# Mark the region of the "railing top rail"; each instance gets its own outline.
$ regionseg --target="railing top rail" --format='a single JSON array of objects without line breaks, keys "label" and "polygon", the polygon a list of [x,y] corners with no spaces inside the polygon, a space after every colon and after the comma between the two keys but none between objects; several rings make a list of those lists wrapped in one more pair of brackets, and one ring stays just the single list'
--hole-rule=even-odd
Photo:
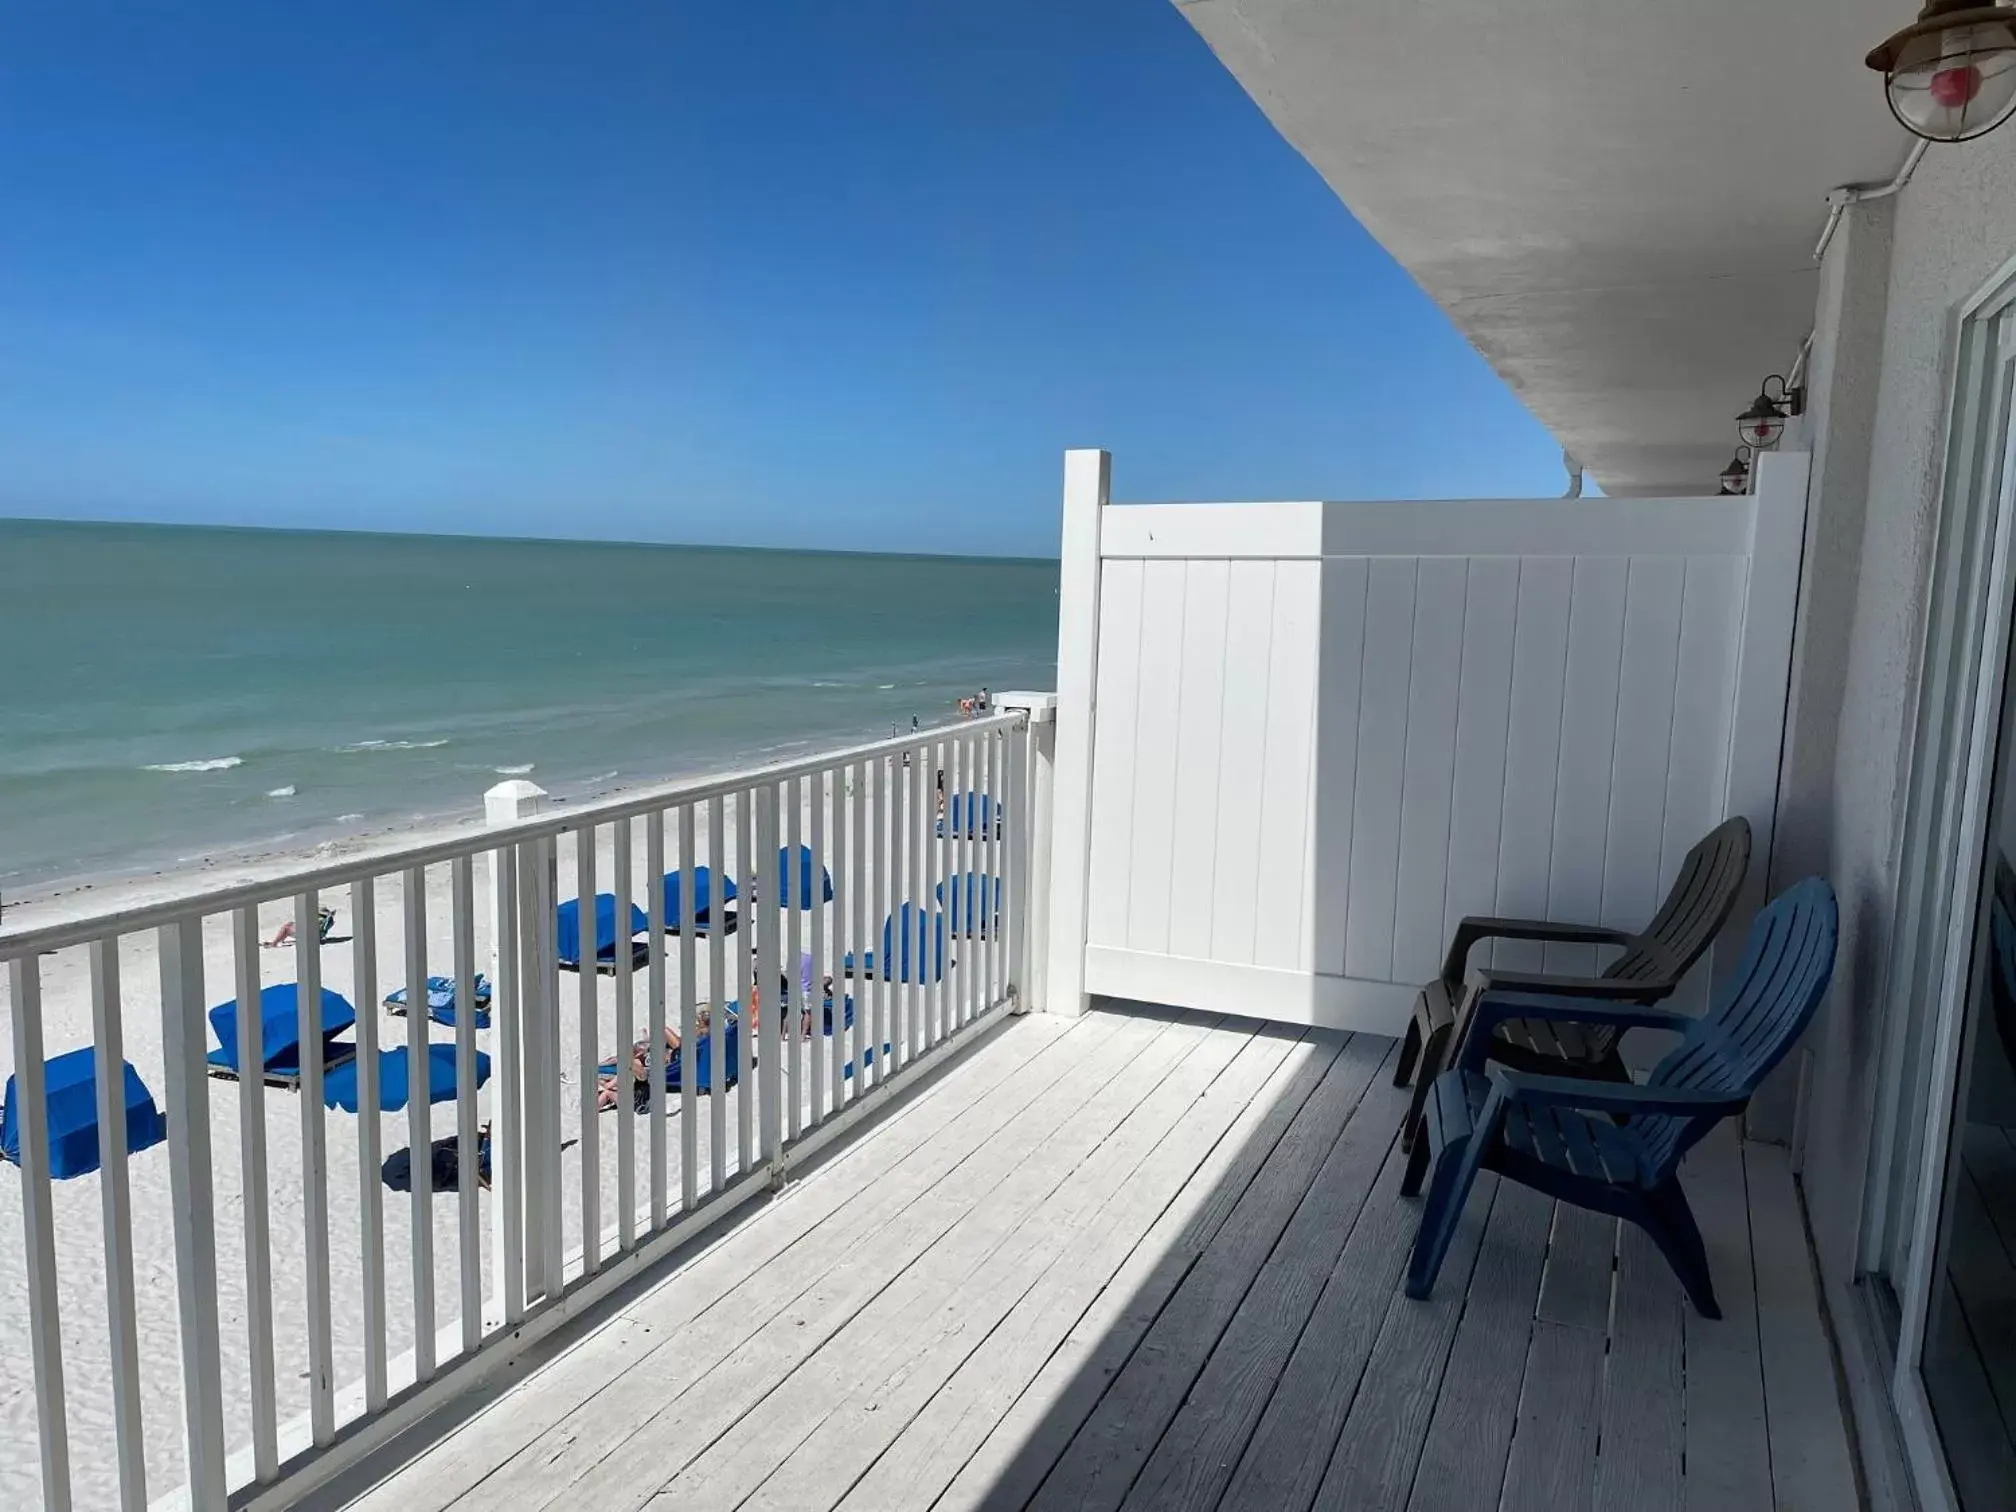
[{"label": "railing top rail", "polygon": [[230,882],[130,904],[81,912],[25,927],[0,930],[0,963],[87,942],[110,933],[142,930],[196,913],[210,914],[315,888],[339,886],[407,867],[423,866],[530,840],[540,839],[733,793],[759,784],[818,774],[833,766],[907,752],[935,739],[1022,728],[1030,719],[1027,710],[1018,708],[991,715],[923,728],[886,739],[708,778],[657,784],[508,824],[474,826],[418,844],[390,842],[311,866],[289,863],[253,870]]}]

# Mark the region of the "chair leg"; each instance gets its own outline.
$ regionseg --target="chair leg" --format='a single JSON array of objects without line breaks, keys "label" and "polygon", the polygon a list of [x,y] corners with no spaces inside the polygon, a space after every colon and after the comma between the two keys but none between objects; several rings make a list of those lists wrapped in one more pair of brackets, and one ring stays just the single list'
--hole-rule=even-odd
[{"label": "chair leg", "polygon": [[1402,1126],[1401,1141],[1403,1150],[1412,1151],[1420,1135],[1424,1111],[1435,1080],[1443,1068],[1444,1053],[1453,1030],[1453,1024],[1434,1028],[1425,1038],[1415,1071],[1409,1108]]},{"label": "chair leg", "polygon": [[1403,1145],[1407,1155],[1401,1190],[1402,1197],[1412,1198],[1420,1193],[1429,1163],[1429,1140],[1418,1136]]},{"label": "chair leg", "polygon": [[1411,1017],[1403,1036],[1393,1081],[1395,1087],[1407,1087],[1414,1072],[1422,1045],[1419,1018]]},{"label": "chair leg", "polygon": [[1706,1318],[1719,1320],[1722,1315],[1714,1294],[1708,1258],[1704,1242],[1679,1181],[1676,1176],[1647,1194],[1646,1211],[1642,1226],[1672,1268],[1698,1313]]},{"label": "chair leg", "polygon": [[1446,1144],[1434,1161],[1434,1173],[1409,1262],[1406,1289],[1409,1298],[1428,1299],[1459,1222],[1479,1167],[1485,1138],[1481,1130]]}]

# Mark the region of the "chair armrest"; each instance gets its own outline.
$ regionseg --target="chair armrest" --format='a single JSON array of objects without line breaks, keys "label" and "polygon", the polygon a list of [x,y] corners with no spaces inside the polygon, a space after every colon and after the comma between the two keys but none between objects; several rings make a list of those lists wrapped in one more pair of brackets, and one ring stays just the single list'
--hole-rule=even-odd
[{"label": "chair armrest", "polygon": [[1512,939],[1552,943],[1626,946],[1636,938],[1630,932],[1598,926],[1468,915],[1457,926],[1445,963],[1443,976],[1452,986],[1461,982],[1466,972],[1469,953],[1476,944],[1488,939]]},{"label": "chair armrest", "polygon": [[1643,1004],[1588,1001],[1531,992],[1480,990],[1471,996],[1455,1039],[1455,1051],[1446,1064],[1478,1071],[1489,1058],[1489,1048],[1496,1026],[1510,1020],[1531,1018],[1621,1029],[1646,1028],[1685,1034],[1697,1021],[1687,1014]]},{"label": "chair armrest", "polygon": [[1495,1064],[1486,1072],[1497,1090],[1509,1100],[1532,1104],[1570,1107],[1586,1111],[1637,1116],[1663,1114],[1719,1117],[1741,1110],[1749,1100],[1745,1094],[1602,1082],[1534,1074]]},{"label": "chair armrest", "polygon": [[1666,978],[1633,980],[1508,971],[1495,968],[1481,968],[1469,974],[1469,992],[1476,994],[1522,993],[1624,1004],[1648,1004],[1670,995],[1679,983]]}]

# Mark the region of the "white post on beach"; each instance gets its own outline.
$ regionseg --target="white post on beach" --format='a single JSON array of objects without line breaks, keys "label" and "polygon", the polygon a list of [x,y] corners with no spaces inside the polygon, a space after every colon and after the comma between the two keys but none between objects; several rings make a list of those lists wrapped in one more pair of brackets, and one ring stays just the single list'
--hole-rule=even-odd
[{"label": "white post on beach", "polygon": [[1078,449],[1065,454],[1058,625],[1057,729],[1054,750],[1047,964],[1040,1006],[1046,1011],[1075,1016],[1083,1013],[1090,1002],[1084,986],[1101,579],[1102,530],[1110,492],[1111,457],[1102,450]]},{"label": "white post on beach", "polygon": [[1022,711],[1028,716],[1024,784],[1013,791],[1022,812],[1010,815],[1008,879],[1013,902],[994,906],[1012,914],[1011,980],[1016,990],[1015,1013],[1045,1009],[1048,972],[1049,916],[1043,901],[1050,897],[1058,695],[1051,692],[1010,692],[999,695],[997,705],[1005,711]]},{"label": "white post on beach", "polygon": [[[488,1088],[493,1193],[492,1214],[493,1250],[504,1325],[514,1324],[523,1314],[529,1274],[541,1274],[536,1250],[526,1244],[527,1220],[535,1216],[525,1212],[528,1105],[525,1083],[527,1002],[532,996],[523,977],[518,936],[520,886],[515,861],[517,848],[506,845],[492,851],[488,879],[491,950],[489,973],[492,982],[497,1064]],[[486,823],[494,827],[533,817],[542,812],[545,792],[530,781],[514,780],[499,783],[484,794]]]}]

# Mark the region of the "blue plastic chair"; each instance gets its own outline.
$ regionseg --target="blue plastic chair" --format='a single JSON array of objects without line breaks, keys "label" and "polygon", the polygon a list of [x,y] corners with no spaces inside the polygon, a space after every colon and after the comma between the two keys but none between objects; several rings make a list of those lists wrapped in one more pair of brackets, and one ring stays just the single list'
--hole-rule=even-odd
[{"label": "blue plastic chair", "polygon": [[1001,878],[968,872],[937,883],[936,898],[941,905],[949,904],[950,927],[955,938],[969,938],[976,934],[984,940],[999,930],[1003,889]]},{"label": "blue plastic chair", "polygon": [[[902,982],[935,982],[945,975],[947,922],[944,912],[935,908],[929,911],[906,900],[897,914],[885,918],[879,960],[875,951],[862,952],[859,958],[852,951],[843,956],[842,971],[846,976],[872,979],[879,976]],[[886,969],[891,961],[897,963],[893,976]]]},{"label": "blue plastic chair", "polygon": [[[1485,993],[1453,1068],[1436,1078],[1404,1191],[1416,1191],[1424,1167],[1433,1172],[1408,1270],[1407,1292],[1416,1299],[1429,1296],[1479,1169],[1488,1169],[1563,1202],[1637,1223],[1666,1257],[1695,1307],[1704,1317],[1719,1318],[1705,1247],[1677,1174],[1682,1157],[1722,1119],[1740,1110],[1809,1024],[1831,980],[1838,932],[1837,905],[1831,885],[1816,876],[1793,885],[1758,915],[1735,973],[1719,985],[1709,1010],[1699,1018],[1655,1007],[1602,1004],[1531,993]],[[1490,1043],[1497,1022],[1514,1017],[1576,1024],[1669,1030],[1682,1036],[1642,1086],[1530,1073],[1489,1061]]]},{"label": "blue plastic chair", "polygon": [[779,907],[810,910],[820,901],[831,901],[835,895],[830,870],[822,866],[817,866],[815,882],[815,856],[810,846],[800,844],[795,866],[789,846],[779,849],[777,874],[781,880]]},{"label": "blue plastic chair", "polygon": [[952,795],[948,801],[945,814],[936,820],[936,838],[986,838],[990,828],[996,839],[1001,836],[1002,817],[999,808],[986,793],[970,792]]},{"label": "blue plastic chair", "polygon": [[[618,922],[621,905],[614,893],[600,893],[594,899],[595,961],[598,966],[613,966],[617,958],[619,934]],[[580,899],[569,899],[557,907],[556,940],[558,965],[579,971],[583,963],[583,943]],[[650,929],[648,916],[641,907],[628,905],[629,927],[620,934],[628,940],[634,961],[648,956],[649,946],[634,938]]]}]

